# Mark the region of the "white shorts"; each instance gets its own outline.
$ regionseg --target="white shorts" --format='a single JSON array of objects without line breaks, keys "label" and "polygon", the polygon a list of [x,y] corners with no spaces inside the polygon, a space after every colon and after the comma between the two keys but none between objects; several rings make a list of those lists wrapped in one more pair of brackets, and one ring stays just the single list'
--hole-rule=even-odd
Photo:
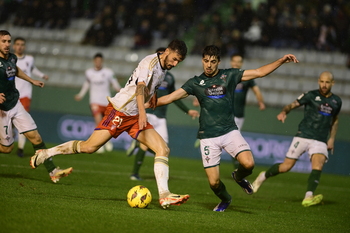
[{"label": "white shorts", "polygon": [[156,115],[147,113],[147,117],[148,121],[154,128],[163,139],[167,144],[168,142],[168,136],[167,123],[165,118],[158,118]]},{"label": "white shorts", "polygon": [[7,111],[0,110],[1,114],[0,125],[0,144],[4,145],[5,146],[9,146],[13,144],[14,140],[13,129],[13,125],[16,127],[19,133],[23,133],[37,129],[37,127],[33,119],[30,115],[24,108],[22,104],[18,101],[17,103],[11,110]]},{"label": "white shorts", "polygon": [[240,132],[243,126],[245,117],[244,119],[244,117],[240,118],[236,117],[234,119],[236,124],[238,128],[239,131],[240,129]]},{"label": "white shorts", "polygon": [[204,168],[208,168],[213,167],[220,165],[221,154],[223,149],[234,158],[240,153],[244,151],[250,151],[250,147],[241,134],[239,130],[234,130],[220,137],[201,139],[200,142],[200,146],[203,164]]},{"label": "white shorts", "polygon": [[294,159],[298,159],[303,153],[307,151],[310,159],[310,161],[313,154],[321,154],[325,155],[325,156],[328,161],[328,155],[327,144],[323,142],[312,139],[308,139],[299,137],[294,137],[292,142],[286,155],[287,158]]}]

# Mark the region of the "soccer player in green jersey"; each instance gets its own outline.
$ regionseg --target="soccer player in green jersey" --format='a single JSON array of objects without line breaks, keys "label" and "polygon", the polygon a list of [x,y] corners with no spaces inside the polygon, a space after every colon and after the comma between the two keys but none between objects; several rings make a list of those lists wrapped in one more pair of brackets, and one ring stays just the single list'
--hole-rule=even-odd
[{"label": "soccer player in green jersey", "polygon": [[[146,110],[148,122],[152,124],[154,128],[164,140],[168,144],[168,135],[166,117],[167,109],[167,105],[166,105],[153,109],[148,109]],[[139,175],[139,172],[144,160],[146,152],[149,148],[143,144],[138,143],[135,139],[131,144],[127,151],[127,155],[131,156],[134,151],[138,148],[135,158],[132,173],[130,177],[131,180],[142,180]],[[163,80],[156,93],[157,97],[160,97],[169,94],[175,90],[175,80],[173,75],[169,72],[167,72]],[[182,111],[192,117],[193,119],[199,116],[198,111],[190,109],[180,100],[174,102]],[[155,51],[159,54],[165,52],[165,48],[161,47]]]},{"label": "soccer player in green jersey", "polygon": [[326,71],[320,74],[318,81],[319,89],[307,92],[301,95],[292,103],[285,106],[277,116],[277,120],[284,122],[289,112],[298,107],[304,105],[304,119],[300,122],[298,131],[293,140],[287,153],[283,163],[276,163],[265,172],[261,172],[254,182],[253,185],[254,192],[257,192],[262,183],[268,178],[283,173],[287,172],[293,167],[300,156],[306,151],[308,152],[312,167],[311,173],[309,176],[306,194],[301,204],[306,207],[318,204],[323,200],[323,194],[313,195],[319,183],[320,178],[323,166],[328,160],[328,149],[333,153],[334,146],[334,142],[338,126],[338,115],[340,111],[342,103],[341,98],[332,93],[331,89],[334,84],[334,80],[333,76],[330,72]]},{"label": "soccer player in green jersey", "polygon": [[284,63],[293,62],[298,63],[297,58],[291,54],[286,55],[274,62],[256,69],[247,70],[237,69],[217,69],[220,62],[220,49],[214,45],[209,45],[204,48],[202,56],[203,73],[190,79],[179,89],[168,95],[162,97],[158,99],[157,106],[168,104],[176,100],[192,95],[196,96],[200,104],[201,110],[200,112],[198,137],[200,141],[202,160],[211,189],[222,201],[212,210],[222,212],[230,205],[232,199],[220,178],[219,172],[219,168],[222,149],[225,149],[230,155],[238,160],[239,164],[238,168],[232,173],[232,177],[242,188],[248,194],[252,194],[253,190],[252,185],[244,178],[251,174],[254,167],[254,160],[249,146],[242,136],[235,123],[233,111],[234,91],[238,83],[249,80],[265,76],[272,72]]},{"label": "soccer player in green jersey", "polygon": [[[18,129],[19,133],[23,134],[32,144],[35,150],[46,148],[45,144],[38,132],[36,124],[28,112],[27,112],[19,101],[19,93],[15,86],[15,78],[16,76],[36,86],[43,87],[44,85],[43,81],[34,80],[27,75],[16,65],[17,61],[17,56],[9,52],[11,43],[11,36],[9,32],[4,30],[0,30],[0,110],[1,114],[0,125],[0,153],[9,153],[14,149],[13,125]],[[72,172],[72,168],[62,170],[55,166],[51,158],[45,161],[44,165],[49,173],[52,181],[55,183],[61,178],[66,176]]]}]

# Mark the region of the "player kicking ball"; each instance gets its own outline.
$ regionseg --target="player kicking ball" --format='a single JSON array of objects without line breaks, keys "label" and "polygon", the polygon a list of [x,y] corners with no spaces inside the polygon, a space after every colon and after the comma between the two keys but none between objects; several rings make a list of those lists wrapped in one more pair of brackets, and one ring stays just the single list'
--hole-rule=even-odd
[{"label": "player kicking ball", "polygon": [[328,150],[334,151],[334,142],[338,126],[338,115],[340,111],[342,103],[340,97],[332,93],[331,89],[334,84],[334,80],[333,75],[327,71],[320,74],[318,81],[319,89],[310,91],[301,95],[292,103],[284,107],[281,113],[277,114],[277,119],[283,123],[287,117],[287,115],[290,111],[303,105],[305,106],[304,111],[304,117],[299,125],[299,129],[290,146],[283,163],[277,163],[272,166],[266,171],[261,172],[253,183],[255,193],[265,180],[278,174],[287,172],[293,167],[300,156],[306,151],[308,152],[312,167],[311,173],[309,176],[307,188],[302,204],[305,208],[306,207],[318,204],[323,200],[323,194],[313,195],[319,183],[320,178],[323,166],[328,160]]},{"label": "player kicking ball", "polygon": [[218,196],[221,201],[212,211],[224,212],[230,204],[233,197],[228,193],[224,184],[220,179],[220,175],[219,168],[222,150],[226,150],[231,156],[238,160],[239,164],[237,169],[231,174],[233,179],[243,190],[246,194],[253,194],[253,189],[250,183],[244,178],[251,174],[254,167],[254,160],[249,145],[242,136],[235,123],[233,111],[234,107],[232,103],[234,91],[238,83],[249,80],[266,76],[284,63],[293,62],[297,63],[298,61],[294,55],[288,54],[274,62],[256,69],[250,70],[234,69],[217,69],[220,62],[220,50],[216,45],[211,45],[204,48],[202,56],[203,73],[190,79],[179,89],[168,95],[159,98],[157,104],[159,106],[167,104],[190,95],[196,96],[200,104],[201,109],[199,121],[200,123],[198,134],[203,164],[212,191]]},{"label": "player kicking ball", "polygon": [[70,141],[52,148],[37,151],[30,161],[32,168],[35,168],[48,159],[56,155],[63,154],[94,153],[113,137],[116,138],[125,131],[132,137],[155,152],[154,171],[158,188],[159,198],[160,205],[165,209],[172,205],[179,205],[185,202],[189,199],[189,195],[181,195],[170,193],[168,186],[169,171],[168,160],[168,156],[170,151],[166,143],[160,135],[156,132],[151,124],[147,120],[145,108],[145,103],[150,101],[155,102],[156,95],[154,95],[158,88],[161,84],[167,71],[174,67],[186,58],[187,46],[183,41],[177,40],[173,40],[162,54],[155,53],[142,59],[138,66],[130,77],[125,86],[113,97],[109,98],[109,104],[102,120],[95,129],[90,138],[85,141]]},{"label": "player kicking ball", "polygon": [[[34,150],[42,149],[46,147],[37,129],[37,127],[34,121],[30,115],[24,108],[19,99],[19,93],[15,86],[15,76],[39,87],[43,87],[44,83],[38,80],[34,80],[27,75],[16,65],[17,61],[17,56],[9,52],[11,43],[11,34],[5,30],[0,30],[0,111],[1,115],[0,122],[0,153],[10,153],[14,147],[14,140],[13,125],[17,128],[18,132],[22,134],[32,143]],[[45,167],[49,173],[51,179],[54,183],[58,182],[60,178],[67,176],[72,172],[73,168],[61,169],[55,166],[51,158],[44,162]]]}]

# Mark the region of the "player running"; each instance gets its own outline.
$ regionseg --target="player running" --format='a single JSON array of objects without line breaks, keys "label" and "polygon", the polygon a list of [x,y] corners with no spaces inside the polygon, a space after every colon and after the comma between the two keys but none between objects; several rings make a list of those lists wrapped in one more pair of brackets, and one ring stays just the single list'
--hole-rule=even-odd
[{"label": "player running", "polygon": [[[10,153],[14,148],[13,126],[31,142],[35,150],[46,148],[45,144],[37,130],[37,127],[34,121],[28,112],[23,107],[19,100],[19,93],[15,86],[15,77],[22,79],[36,86],[43,87],[44,83],[38,80],[34,80],[24,73],[20,68],[16,66],[17,60],[17,56],[9,52],[11,43],[11,36],[9,32],[4,30],[0,30],[0,107],[1,116],[0,123],[0,153]],[[73,168],[70,168],[62,170],[55,166],[51,158],[44,162],[44,165],[49,173],[51,180],[55,183],[59,181],[59,179],[66,176],[72,172]]]},{"label": "player running", "polygon": [[[96,126],[97,126],[102,119],[108,104],[108,99],[107,101],[106,96],[111,96],[110,84],[117,93],[121,87],[117,80],[113,78],[114,74],[112,70],[108,68],[103,66],[103,56],[101,53],[97,53],[93,59],[94,67],[87,69],[85,73],[86,79],[79,93],[75,96],[75,100],[80,101],[85,95],[89,89],[90,100],[89,98],[90,107]],[[109,141],[102,147],[96,152],[103,153],[105,147],[107,151],[111,151],[113,148],[113,144]]]},{"label": "player running", "polygon": [[49,158],[58,154],[67,154],[92,153],[96,151],[113,137],[115,138],[125,131],[132,137],[148,147],[155,152],[154,171],[158,188],[159,198],[160,205],[165,209],[172,205],[179,205],[185,202],[189,199],[189,195],[181,195],[170,193],[168,186],[169,171],[168,160],[168,156],[170,151],[166,143],[162,138],[147,121],[147,118],[144,104],[149,101],[152,102],[151,106],[155,105],[156,98],[155,93],[158,88],[161,84],[167,71],[171,69],[184,60],[187,52],[186,44],[182,41],[178,40],[173,40],[168,46],[163,54],[153,54],[145,57],[139,64],[130,77],[125,86],[113,98],[108,98],[110,102],[105,113],[105,115],[88,140],[84,141],[70,141],[52,148],[37,151],[30,161],[32,168],[35,168]]},{"label": "player running", "polygon": [[[14,53],[17,57],[17,65],[24,73],[30,77],[32,77],[32,72],[36,76],[41,78],[45,80],[49,79],[48,75],[46,75],[39,70],[34,64],[34,57],[25,53],[26,45],[26,41],[23,37],[15,38],[13,46]],[[15,83],[16,85],[16,89],[19,91],[20,97],[19,99],[25,110],[28,112],[30,111],[30,108],[32,96],[32,84],[27,81],[20,78],[16,77]],[[24,156],[24,149],[26,138],[23,134],[18,133],[18,145],[17,154],[20,158]]]},{"label": "player running", "polygon": [[[167,105],[152,109],[146,109],[147,117],[149,122],[160,135],[167,144],[168,142],[168,135],[166,117],[167,109]],[[145,145],[137,143],[135,139],[131,144],[127,151],[127,155],[130,156],[137,148],[138,150],[135,157],[133,169],[132,173],[130,177],[131,180],[142,180],[139,175],[139,171],[143,163],[146,152],[148,149]],[[175,91],[175,80],[173,75],[169,72],[167,72],[163,81],[157,91],[156,94],[158,98],[162,96],[166,95],[174,91]],[[193,118],[199,117],[199,112],[195,110],[191,110],[180,100],[174,102],[181,110]],[[159,48],[155,51],[158,53],[164,53],[166,48]]]},{"label": "player running", "polygon": [[253,190],[252,185],[244,178],[251,174],[254,167],[254,160],[249,146],[242,136],[235,123],[233,111],[233,100],[234,91],[238,83],[249,80],[265,76],[272,72],[284,63],[293,62],[297,63],[298,61],[294,55],[288,54],[274,62],[256,69],[251,70],[233,69],[217,69],[220,62],[220,50],[216,45],[211,45],[204,48],[202,56],[203,73],[190,79],[179,89],[168,95],[162,97],[158,99],[158,106],[168,104],[176,100],[192,95],[196,96],[199,102],[201,107],[198,136],[200,143],[203,164],[211,189],[222,201],[212,210],[222,212],[230,205],[232,198],[226,190],[224,183],[220,179],[219,168],[222,149],[224,149],[233,157],[237,159],[239,163],[238,168],[232,173],[232,177],[241,187],[248,194],[252,194]]},{"label": "player running", "polygon": [[277,114],[277,119],[283,123],[287,117],[287,114],[292,110],[300,106],[304,105],[304,119],[300,122],[297,134],[293,139],[285,159],[283,163],[277,163],[272,166],[266,171],[261,172],[253,183],[254,192],[257,192],[262,183],[268,178],[283,173],[287,172],[293,167],[300,156],[306,151],[308,152],[312,167],[311,175],[309,175],[307,189],[302,205],[305,207],[318,204],[323,200],[323,194],[313,195],[319,183],[320,178],[323,166],[328,160],[328,149],[333,153],[335,138],[338,126],[338,115],[341,109],[342,102],[340,97],[332,93],[331,89],[334,84],[334,80],[333,76],[330,72],[326,71],[320,74],[318,81],[319,89],[307,92],[301,95],[292,103],[284,107],[281,113]]}]

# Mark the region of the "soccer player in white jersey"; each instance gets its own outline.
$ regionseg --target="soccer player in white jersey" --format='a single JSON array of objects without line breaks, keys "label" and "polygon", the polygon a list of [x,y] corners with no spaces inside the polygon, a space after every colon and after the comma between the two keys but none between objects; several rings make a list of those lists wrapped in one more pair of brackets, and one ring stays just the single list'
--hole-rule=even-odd
[{"label": "soccer player in white jersey", "polygon": [[[13,46],[14,52],[18,59],[17,61],[17,65],[24,73],[30,77],[32,77],[32,72],[36,76],[41,78],[45,80],[49,79],[48,75],[46,75],[39,70],[34,64],[34,57],[25,53],[26,45],[26,39],[20,37],[15,38]],[[23,106],[28,113],[30,111],[30,107],[32,96],[32,84],[20,78],[16,77],[15,83],[16,87],[20,94],[20,99],[19,99]],[[20,158],[24,156],[24,149],[26,138],[23,134],[18,133],[18,147],[17,154]]]},{"label": "soccer player in white jersey", "polygon": [[182,195],[174,194],[169,191],[168,184],[169,173],[168,158],[170,151],[166,143],[160,135],[154,130],[153,126],[148,123],[145,108],[145,103],[150,103],[151,108],[156,105],[156,97],[155,92],[161,84],[167,71],[171,69],[184,60],[187,52],[187,46],[183,41],[177,40],[173,40],[162,54],[154,53],[142,59],[123,88],[113,98],[108,98],[110,102],[103,118],[88,140],[84,141],[70,141],[49,149],[37,150],[35,154],[30,161],[32,168],[35,168],[41,164],[47,159],[53,156],[60,154],[92,153],[96,151],[113,137],[118,137],[122,132],[126,131],[129,135],[155,152],[155,156],[154,171],[158,188],[159,198],[160,205],[165,209],[172,205],[179,205],[185,202],[189,199],[189,195]]},{"label": "soccer player in white jersey", "polygon": [[[80,101],[85,95],[89,89],[90,101],[90,108],[95,122],[97,126],[101,121],[108,104],[107,96],[111,96],[110,86],[112,85],[113,89],[117,92],[119,91],[121,87],[117,80],[113,77],[115,73],[111,69],[103,66],[103,56],[101,53],[97,53],[93,59],[94,67],[87,69],[85,73],[86,79],[79,93],[75,96],[75,100]],[[112,150],[113,146],[112,142],[107,142],[105,146],[107,151]],[[96,152],[102,153],[104,150],[104,145]]]}]

